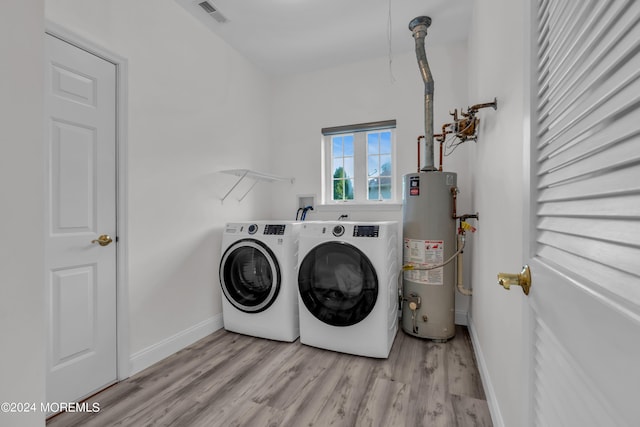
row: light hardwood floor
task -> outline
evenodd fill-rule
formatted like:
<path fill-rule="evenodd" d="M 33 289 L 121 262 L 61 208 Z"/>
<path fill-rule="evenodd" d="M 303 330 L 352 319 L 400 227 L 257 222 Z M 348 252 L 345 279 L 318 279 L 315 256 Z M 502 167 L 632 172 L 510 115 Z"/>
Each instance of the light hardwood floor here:
<path fill-rule="evenodd" d="M 455 338 L 445 343 L 437 343 L 412 337 L 399 331 L 388 359 L 384 360 L 348 355 L 306 346 L 299 343 L 283 343 L 240 335 L 220 330 L 130 378 L 115 385 L 89 399 L 100 404 L 100 413 L 63 413 L 49 420 L 47 427 L 98 426 L 322 426 L 440 426 L 445 427 L 492 426 L 488 408 L 467 329 L 458 325 Z"/>

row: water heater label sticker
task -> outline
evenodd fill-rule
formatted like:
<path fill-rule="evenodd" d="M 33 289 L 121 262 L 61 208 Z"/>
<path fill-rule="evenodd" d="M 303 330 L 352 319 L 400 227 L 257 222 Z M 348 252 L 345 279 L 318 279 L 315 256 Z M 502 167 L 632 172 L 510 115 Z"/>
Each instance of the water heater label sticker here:
<path fill-rule="evenodd" d="M 409 180 L 409 195 L 412 196 L 419 196 L 420 194 L 420 182 L 419 177 L 410 177 Z"/>
<path fill-rule="evenodd" d="M 417 268 L 426 268 L 441 265 L 444 261 L 444 240 L 420 240 L 404 238 L 404 245 L 403 258 L 404 264 L 412 264 Z M 444 285 L 443 267 L 439 267 L 432 270 L 410 270 L 405 272 L 405 276 L 408 280 L 419 283 L 431 285 Z"/>

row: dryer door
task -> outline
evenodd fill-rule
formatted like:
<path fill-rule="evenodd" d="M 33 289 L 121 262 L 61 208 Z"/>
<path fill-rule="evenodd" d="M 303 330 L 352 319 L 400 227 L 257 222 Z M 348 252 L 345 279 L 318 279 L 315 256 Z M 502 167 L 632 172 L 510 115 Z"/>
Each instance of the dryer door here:
<path fill-rule="evenodd" d="M 251 239 L 244 239 L 236 242 L 225 251 L 222 258 L 219 271 L 222 290 L 228 301 L 234 306 L 243 312 L 256 313 L 267 309 L 276 300 L 281 284 L 281 273 L 276 257 L 267 245 L 257 240 Z"/>
<path fill-rule="evenodd" d="M 350 326 L 362 321 L 374 308 L 378 294 L 378 279 L 374 268 L 368 257 L 356 247 L 344 242 L 327 242 L 314 247 L 304 258 L 300 265 L 298 280 L 300 296 L 304 304 L 313 315 L 324 323 L 335 326 Z"/>

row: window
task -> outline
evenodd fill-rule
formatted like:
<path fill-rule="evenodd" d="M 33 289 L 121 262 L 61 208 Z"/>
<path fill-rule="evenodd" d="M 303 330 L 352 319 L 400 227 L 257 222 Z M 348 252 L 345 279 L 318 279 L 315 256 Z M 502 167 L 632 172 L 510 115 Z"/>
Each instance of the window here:
<path fill-rule="evenodd" d="M 367 187 L 368 189 L 367 200 L 388 200 L 392 198 L 392 155 L 391 132 L 388 130 L 384 131 L 367 133 Z"/>
<path fill-rule="evenodd" d="M 324 203 L 340 203 L 344 202 L 365 203 L 395 201 L 394 156 L 395 120 L 322 129 L 324 149 Z"/>
<path fill-rule="evenodd" d="M 354 149 L 353 145 L 354 139 L 354 134 L 339 135 L 331 136 L 331 144 L 332 148 L 331 152 L 332 190 L 332 200 L 338 201 L 353 200 L 354 178 L 355 174 L 354 167 Z"/>

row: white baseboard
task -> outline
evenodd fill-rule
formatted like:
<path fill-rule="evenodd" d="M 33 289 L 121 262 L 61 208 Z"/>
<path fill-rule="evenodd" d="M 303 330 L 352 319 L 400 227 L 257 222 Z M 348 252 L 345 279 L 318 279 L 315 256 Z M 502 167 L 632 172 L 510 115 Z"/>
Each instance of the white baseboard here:
<path fill-rule="evenodd" d="M 496 427 L 505 427 L 504 421 L 501 414 L 494 389 L 489 375 L 485 357 L 482 351 L 476 329 L 474 325 L 473 319 L 469 314 L 468 319 L 468 327 L 476 358 L 481 379 L 484 389 L 493 424 Z"/>
<path fill-rule="evenodd" d="M 223 327 L 222 315 L 218 314 L 178 333 L 131 355 L 130 360 L 130 374 L 131 376 L 141 371 L 212 333 Z"/>

